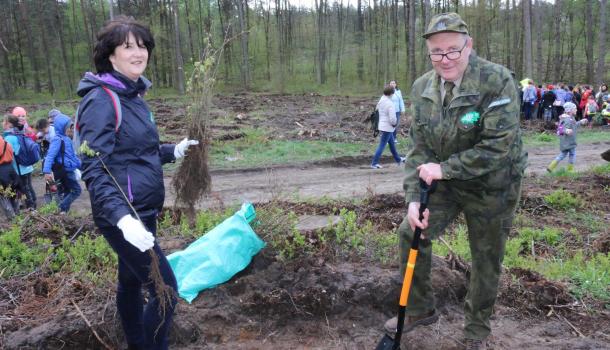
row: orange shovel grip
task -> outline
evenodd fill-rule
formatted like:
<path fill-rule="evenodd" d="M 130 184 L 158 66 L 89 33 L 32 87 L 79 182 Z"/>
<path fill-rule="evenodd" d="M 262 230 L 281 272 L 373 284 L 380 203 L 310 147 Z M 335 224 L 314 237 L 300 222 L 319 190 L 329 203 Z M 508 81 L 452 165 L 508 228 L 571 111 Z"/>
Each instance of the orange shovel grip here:
<path fill-rule="evenodd" d="M 409 294 L 413 276 L 415 264 L 418 252 L 419 251 L 411 248 L 409 252 L 407 265 L 404 278 L 400 296 L 399 303 L 400 306 L 406 306 L 407 304 Z"/>

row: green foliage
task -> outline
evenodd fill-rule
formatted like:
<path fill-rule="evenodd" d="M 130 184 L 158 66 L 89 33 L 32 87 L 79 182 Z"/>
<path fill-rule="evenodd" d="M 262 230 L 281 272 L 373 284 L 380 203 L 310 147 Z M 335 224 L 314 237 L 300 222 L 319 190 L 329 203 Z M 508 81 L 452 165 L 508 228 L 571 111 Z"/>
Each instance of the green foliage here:
<path fill-rule="evenodd" d="M 454 232 L 448 233 L 442 238 L 448 243 L 454 253 L 468 261 L 471 261 L 471 256 L 469 244 L 467 231 L 467 227 L 462 224 L 458 224 Z M 432 249 L 434 254 L 441 256 L 447 256 L 450 252 L 449 248 L 441 242 L 437 242 L 439 241 L 433 243 Z"/>
<path fill-rule="evenodd" d="M 537 141 L 542 142 L 549 143 L 554 141 L 555 139 L 555 137 L 554 136 L 547 133 L 540 133 L 536 138 Z"/>
<path fill-rule="evenodd" d="M 195 234 L 199 236 L 203 235 L 211 230 L 227 218 L 231 216 L 235 212 L 235 208 L 229 206 L 224 212 L 220 212 L 208 210 L 203 210 L 198 212 L 196 216 L 195 222 L 195 226 L 196 230 Z"/>
<path fill-rule="evenodd" d="M 610 173 L 610 163 L 605 163 L 605 164 L 593 167 L 592 170 L 593 173 L 599 175 L 609 175 Z"/>
<path fill-rule="evenodd" d="M 564 210 L 574 208 L 578 208 L 583 206 L 582 200 L 569 192 L 563 189 L 559 189 L 544 197 L 545 202 L 555 209 Z"/>
<path fill-rule="evenodd" d="M 567 249 L 563 240 L 561 230 L 551 227 L 540 229 L 526 227 L 519 230 L 517 236 L 509 239 L 506 244 L 504 260 L 504 265 L 508 268 L 518 267 L 535 271 L 540 273 L 547 278 L 555 280 L 562 280 L 570 282 L 570 290 L 573 295 L 579 298 L 586 296 L 610 302 L 610 254 L 597 253 L 589 257 L 582 249 Z M 458 255 L 469 262 L 470 256 L 465 226 L 459 225 L 455 232 L 446 235 L 446 241 Z M 542 242 L 546 245 L 556 248 L 556 252 L 551 256 L 531 256 L 532 245 L 536 242 Z M 445 255 L 450 252 L 444 245 L 435 242 L 433 246 L 433 252 L 438 255 Z M 577 232 L 572 232 L 576 239 L 580 237 Z"/>
<path fill-rule="evenodd" d="M 60 212 L 59 211 L 59 207 L 56 201 L 52 201 L 49 203 L 44 205 L 39 208 L 38 207 L 38 212 L 43 215 L 47 215 Z"/>
<path fill-rule="evenodd" d="M 44 247 L 48 245 L 48 242 L 39 241 L 39 247 L 30 247 L 21 241 L 20 232 L 20 227 L 14 224 L 11 229 L 0 234 L 0 276 L 7 277 L 32 271 L 44 261 L 47 255 L 47 251 Z"/>
<path fill-rule="evenodd" d="M 357 214 L 353 211 L 348 210 L 342 207 L 339 211 L 340 221 L 332 228 L 335 235 L 335 241 L 341 251 L 348 254 L 354 251 L 361 254 L 365 251 L 365 244 L 368 236 L 373 230 L 372 222 L 368 221 L 362 225 L 357 222 Z"/>
<path fill-rule="evenodd" d="M 54 271 L 65 269 L 83 276 L 95 283 L 99 282 L 105 278 L 110 280 L 115 272 L 115 267 L 118 261 L 115 253 L 102 236 L 92 237 L 86 234 L 78 237 L 75 243 L 64 237 L 59 247 L 55 248 L 54 252 L 56 256 L 51 262 L 51 266 Z"/>
<path fill-rule="evenodd" d="M 279 207 L 271 206 L 257 210 L 257 218 L 253 226 L 255 230 L 277 253 L 279 258 L 285 260 L 293 259 L 300 254 L 310 250 L 311 246 L 302 233 L 297 230 L 298 216 L 292 211 L 288 211 Z"/>
<path fill-rule="evenodd" d="M 11 229 L 0 234 L 0 269 L 2 277 L 9 277 L 29 273 L 38 268 L 47 269 L 53 272 L 61 270 L 78 274 L 82 278 L 89 280 L 95 283 L 113 279 L 116 272 L 117 259 L 115 254 L 102 236 L 93 237 L 85 233 L 73 242 L 64 237 L 61 243 L 55 246 L 47 238 L 38 238 L 35 243 L 29 245 L 21 241 L 19 225 L 14 225 Z"/>
<path fill-rule="evenodd" d="M 383 264 L 388 264 L 392 262 L 397 261 L 398 253 L 398 235 L 394 232 L 374 232 L 369 236 L 367 236 L 372 252 L 372 257 Z"/>

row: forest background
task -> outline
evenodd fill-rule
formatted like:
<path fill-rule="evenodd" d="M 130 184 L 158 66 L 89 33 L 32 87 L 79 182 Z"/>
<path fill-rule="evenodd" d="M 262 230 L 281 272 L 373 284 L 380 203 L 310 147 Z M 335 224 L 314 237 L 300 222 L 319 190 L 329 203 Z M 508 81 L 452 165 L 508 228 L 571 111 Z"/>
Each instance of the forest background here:
<path fill-rule="evenodd" d="M 607 78 L 606 65 L 606 0 L 363 0 L 313 0 L 309 3 L 296 0 L 0 0 L 0 99 L 25 99 L 36 96 L 58 98 L 74 98 L 76 86 L 84 72 L 93 70 L 92 53 L 96 33 L 106 20 L 119 14 L 129 15 L 149 25 L 154 33 L 157 44 L 146 74 L 156 86 L 154 94 L 184 93 L 186 79 L 194 64 L 205 56 L 206 46 L 217 48 L 230 37 L 219 65 L 218 88 L 221 93 L 244 91 L 294 93 L 315 92 L 326 94 L 377 94 L 384 82 L 395 78 L 405 91 L 417 76 L 430 69 L 422 34 L 431 16 L 444 11 L 457 11 L 468 24 L 478 55 L 509 67 L 519 79 L 530 77 L 537 83 L 558 82 L 599 84 Z"/>

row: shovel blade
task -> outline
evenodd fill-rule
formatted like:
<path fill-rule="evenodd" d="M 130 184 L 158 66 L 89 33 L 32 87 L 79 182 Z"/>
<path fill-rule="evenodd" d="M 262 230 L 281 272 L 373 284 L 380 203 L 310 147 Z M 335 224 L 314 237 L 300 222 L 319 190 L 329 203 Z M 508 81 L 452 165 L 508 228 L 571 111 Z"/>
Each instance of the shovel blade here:
<path fill-rule="evenodd" d="M 386 333 L 384 336 L 378 344 L 375 350 L 400 350 L 400 344 L 397 344 L 397 347 L 395 347 L 395 340 L 388 335 Z"/>

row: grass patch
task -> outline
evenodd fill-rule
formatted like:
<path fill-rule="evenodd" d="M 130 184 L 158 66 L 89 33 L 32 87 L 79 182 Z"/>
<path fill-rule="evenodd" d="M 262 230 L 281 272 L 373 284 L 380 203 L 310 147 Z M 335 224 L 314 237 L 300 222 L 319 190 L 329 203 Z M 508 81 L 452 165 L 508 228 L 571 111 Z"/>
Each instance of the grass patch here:
<path fill-rule="evenodd" d="M 330 159 L 342 156 L 354 156 L 366 154 L 372 154 L 374 151 L 369 144 L 359 143 L 315 141 L 273 140 L 263 131 L 259 129 L 244 130 L 246 136 L 236 140 L 221 142 L 214 142 L 211 148 L 211 164 L 216 168 L 231 168 L 254 167 Z"/>
<path fill-rule="evenodd" d="M 605 164 L 593 167 L 591 170 L 594 174 L 601 175 L 610 175 L 610 163 L 605 163 Z"/>
<path fill-rule="evenodd" d="M 546 131 L 542 133 L 536 132 L 529 132 L 523 135 L 523 139 L 524 145 L 528 147 L 555 146 L 559 147 L 559 137 L 552 131 Z M 578 132 L 577 138 L 579 144 L 599 142 L 604 142 L 608 140 L 610 134 L 607 130 L 597 129 L 590 129 L 581 128 Z"/>
<path fill-rule="evenodd" d="M 555 209 L 564 210 L 579 208 L 583 206 L 583 201 L 578 197 L 563 189 L 559 189 L 554 191 L 550 194 L 544 197 L 545 202 Z"/>

